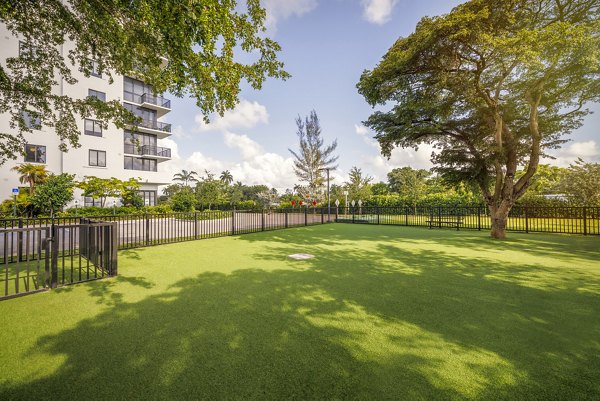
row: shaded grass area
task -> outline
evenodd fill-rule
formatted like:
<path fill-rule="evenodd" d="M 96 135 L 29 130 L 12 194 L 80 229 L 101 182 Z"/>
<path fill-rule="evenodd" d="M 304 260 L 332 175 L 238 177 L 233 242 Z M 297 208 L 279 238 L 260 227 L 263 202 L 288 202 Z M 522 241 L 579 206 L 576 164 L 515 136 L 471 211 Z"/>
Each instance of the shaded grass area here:
<path fill-rule="evenodd" d="M 124 251 L 120 253 L 120 276 L 0 303 L 0 399 L 408 399 L 412 400 L 489 399 L 599 399 L 600 393 L 600 267 L 597 238 L 513 234 L 506 243 L 489 240 L 486 233 L 336 224 Z M 286 255 L 303 252 L 316 255 L 309 261 L 291 261 Z"/>

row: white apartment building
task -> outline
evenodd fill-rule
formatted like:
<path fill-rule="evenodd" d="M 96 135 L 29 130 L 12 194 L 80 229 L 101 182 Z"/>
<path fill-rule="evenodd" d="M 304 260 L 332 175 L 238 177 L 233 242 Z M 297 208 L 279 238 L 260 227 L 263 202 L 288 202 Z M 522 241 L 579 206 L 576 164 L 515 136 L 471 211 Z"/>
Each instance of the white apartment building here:
<path fill-rule="evenodd" d="M 113 84 L 109 83 L 108 77 L 97 74 L 86 77 L 75 67 L 71 72 L 78 81 L 74 86 L 62 81 L 55 87 L 56 93 L 74 98 L 84 98 L 88 96 L 94 96 L 107 101 L 120 100 L 126 108 L 143 119 L 134 134 L 131 130 L 118 129 L 110 123 L 108 129 L 103 129 L 94 119 L 82 119 L 79 123 L 81 131 L 80 141 L 81 147 L 69 149 L 66 153 L 59 150 L 60 141 L 51 127 L 37 126 L 35 121 L 30 121 L 31 126 L 36 128 L 33 133 L 26 133 L 25 156 L 19 156 L 17 160 L 10 160 L 0 167 L 0 200 L 11 197 L 11 189 L 20 186 L 17 172 L 10 170 L 16 165 L 24 163 L 37 163 L 45 165 L 49 172 L 76 174 L 76 180 L 81 180 L 86 176 L 95 176 L 103 178 L 115 177 L 122 180 L 137 178 L 141 184 L 140 193 L 151 206 L 156 203 L 158 187 L 171 181 L 170 176 L 164 172 L 164 165 L 171 159 L 171 149 L 159 146 L 160 140 L 171 136 L 171 125 L 160 120 L 171 110 L 170 100 L 153 95 L 152 88 L 135 78 L 113 74 Z M 21 41 L 0 24 L 0 63 L 5 65 L 7 57 L 15 57 L 19 55 Z M 93 199 L 82 197 L 78 189 L 75 198 L 81 207 L 94 205 Z M 10 132 L 9 115 L 0 115 L 0 131 Z M 61 50 L 65 55 L 72 44 L 67 42 Z"/>

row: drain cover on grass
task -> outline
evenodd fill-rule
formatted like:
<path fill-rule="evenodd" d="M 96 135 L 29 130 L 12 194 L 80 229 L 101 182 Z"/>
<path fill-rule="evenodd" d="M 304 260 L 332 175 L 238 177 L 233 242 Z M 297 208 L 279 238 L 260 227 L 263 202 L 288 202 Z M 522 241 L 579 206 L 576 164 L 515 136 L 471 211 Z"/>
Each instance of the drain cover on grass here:
<path fill-rule="evenodd" d="M 300 253 L 296 254 L 288 255 L 288 257 L 293 259 L 300 260 L 304 260 L 314 258 L 314 255 L 310 254 L 303 253 Z"/>

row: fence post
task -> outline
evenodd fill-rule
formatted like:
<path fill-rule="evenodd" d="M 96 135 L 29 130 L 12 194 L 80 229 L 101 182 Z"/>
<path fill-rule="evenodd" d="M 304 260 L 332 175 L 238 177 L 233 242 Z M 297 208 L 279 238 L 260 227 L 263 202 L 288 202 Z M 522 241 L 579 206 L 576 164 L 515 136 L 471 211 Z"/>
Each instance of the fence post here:
<path fill-rule="evenodd" d="M 525 232 L 528 233 L 529 233 L 529 229 L 528 212 L 528 207 L 526 206 L 524 207 L 525 221 Z"/>
<path fill-rule="evenodd" d="M 198 226 L 197 211 L 194 211 L 194 239 L 197 240 L 198 238 Z"/>
<path fill-rule="evenodd" d="M 481 231 L 481 207 L 479 206 L 477 207 L 478 219 L 478 230 Z"/>
<path fill-rule="evenodd" d="M 149 245 L 150 241 L 150 222 L 148 213 L 146 211 L 145 216 L 145 241 L 146 245 Z"/>
<path fill-rule="evenodd" d="M 376 206 L 377 222 L 378 226 L 380 223 L 380 210 L 379 206 Z"/>
<path fill-rule="evenodd" d="M 308 224 L 308 207 L 306 207 L 304 212 L 305 214 L 305 226 L 309 225 Z"/>
<path fill-rule="evenodd" d="M 288 211 L 286 210 L 284 211 L 285 221 L 285 228 L 288 228 Z"/>
<path fill-rule="evenodd" d="M 352 212 L 352 223 L 355 223 L 355 209 L 353 206 L 351 210 Z"/>
<path fill-rule="evenodd" d="M 231 235 L 235 235 L 236 228 L 235 226 L 235 222 L 236 212 L 234 208 L 232 211 L 232 228 Z"/>
<path fill-rule="evenodd" d="M 261 231 L 265 231 L 265 215 L 264 208 L 261 212 Z"/>
<path fill-rule="evenodd" d="M 58 253 L 59 249 L 58 232 L 58 227 L 52 224 L 51 229 L 51 279 L 50 288 L 57 288 L 58 280 Z"/>
<path fill-rule="evenodd" d="M 17 259 L 18 261 L 22 261 L 24 260 L 23 255 L 23 232 L 19 231 L 17 235 L 18 240 L 17 245 Z M 19 217 L 19 223 L 18 225 L 19 229 L 23 228 L 23 219 Z"/>
<path fill-rule="evenodd" d="M 321 210 L 321 224 L 324 224 L 324 211 L 322 207 Z"/>
<path fill-rule="evenodd" d="M 408 216 L 409 212 L 408 210 L 408 206 L 405 206 L 405 226 L 406 226 L 410 225 L 408 223 Z"/>
<path fill-rule="evenodd" d="M 583 209 L 583 234 L 586 235 L 587 235 L 587 207 L 584 206 Z"/>
<path fill-rule="evenodd" d="M 110 266 L 111 266 L 110 273 L 111 276 L 118 276 L 118 223 L 114 222 L 110 224 L 111 240 L 111 250 L 110 259 L 111 257 Z"/>

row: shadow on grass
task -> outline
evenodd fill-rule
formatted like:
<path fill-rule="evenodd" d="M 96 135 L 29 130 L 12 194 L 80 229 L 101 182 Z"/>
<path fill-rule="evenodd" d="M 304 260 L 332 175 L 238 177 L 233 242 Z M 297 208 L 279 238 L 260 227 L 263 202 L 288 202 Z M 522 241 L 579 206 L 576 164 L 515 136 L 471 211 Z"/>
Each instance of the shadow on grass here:
<path fill-rule="evenodd" d="M 32 361 L 43 354 L 64 356 L 64 363 L 48 376 L 32 382 L 18 383 L 0 390 L 0 399 L 72 399 L 432 399 L 598 399 L 600 395 L 600 302 L 598 293 L 545 285 L 527 286 L 511 277 L 526 273 L 544 274 L 544 266 L 499 262 L 481 255 L 461 258 L 443 251 L 414 249 L 409 242 L 421 240 L 419 232 L 398 245 L 390 241 L 398 231 L 376 236 L 354 231 L 350 235 L 324 229 L 273 233 L 240 237 L 237 241 L 265 241 L 258 258 L 279 260 L 303 246 L 320 244 L 313 249 L 316 259 L 293 263 L 296 268 L 267 271 L 242 267 L 229 275 L 208 272 L 179 282 L 167 291 L 135 303 L 115 302 L 110 310 L 62 332 L 43 338 L 31 352 Z M 370 247 L 349 246 L 332 253 L 329 248 L 342 241 L 369 241 Z M 467 237 L 446 239 L 457 246 L 470 244 Z M 111 287 L 101 290 L 110 295 Z M 598 284 L 598 276 L 589 279 Z"/>

